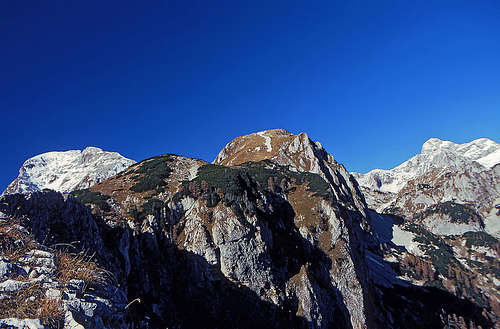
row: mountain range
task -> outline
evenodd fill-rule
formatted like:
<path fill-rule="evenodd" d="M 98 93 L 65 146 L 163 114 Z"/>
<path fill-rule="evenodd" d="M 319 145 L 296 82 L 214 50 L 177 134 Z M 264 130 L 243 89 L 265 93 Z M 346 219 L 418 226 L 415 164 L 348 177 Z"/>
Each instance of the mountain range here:
<path fill-rule="evenodd" d="M 398 193 L 408 181 L 418 177 L 433 169 L 442 168 L 456 169 L 475 163 L 480 165 L 485 168 L 491 168 L 500 162 L 500 144 L 486 138 L 482 138 L 463 144 L 457 144 L 450 141 L 444 141 L 437 138 L 431 138 L 422 145 L 421 153 L 413 157 L 392 169 L 387 170 L 375 169 L 365 174 L 352 173 L 361 186 L 383 192 Z"/>
<path fill-rule="evenodd" d="M 352 173 L 360 185 L 368 205 L 379 212 L 402 215 L 406 218 L 420 218 L 420 222 L 425 222 L 426 227 L 437 234 L 456 234 L 471 231 L 483 230 L 496 237 L 500 238 L 500 222 L 497 214 L 500 203 L 499 175 L 500 169 L 500 144 L 486 138 L 478 139 L 468 143 L 458 144 L 433 138 L 423 144 L 421 153 L 416 155 L 393 169 L 387 170 L 376 169 L 364 174 Z M 442 218 L 434 220 L 436 207 L 445 204 L 455 208 L 460 207 L 463 211 L 476 214 L 476 220 L 469 223 Z"/>
<path fill-rule="evenodd" d="M 496 328 L 500 319 L 500 242 L 500 144 L 485 138 L 462 144 L 432 138 L 423 144 L 421 153 L 389 171 L 377 169 L 365 174 L 351 173 L 318 143 L 304 133 L 294 135 L 280 128 L 238 137 L 225 146 L 212 163 L 172 154 L 164 154 L 137 163 L 118 154 L 90 147 L 82 151 L 49 152 L 27 160 L 0 199 L 1 234 L 0 263 L 0 326 L 40 328 L 62 326 L 76 328 L 286 328 Z"/>

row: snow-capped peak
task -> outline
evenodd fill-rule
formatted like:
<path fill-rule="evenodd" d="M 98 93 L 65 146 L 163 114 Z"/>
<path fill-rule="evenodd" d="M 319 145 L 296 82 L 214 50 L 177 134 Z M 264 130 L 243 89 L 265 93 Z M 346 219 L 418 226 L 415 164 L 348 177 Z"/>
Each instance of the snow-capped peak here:
<path fill-rule="evenodd" d="M 457 144 L 453 143 L 454 142 L 442 140 L 438 138 L 431 138 L 425 142 L 422 146 L 421 153 L 434 153 L 439 152 L 445 150 L 450 150 L 454 148 Z"/>
<path fill-rule="evenodd" d="M 20 169 L 18 177 L 10 183 L 3 194 L 20 193 L 50 189 L 62 192 L 69 192 L 78 189 L 86 188 L 118 173 L 135 163 L 135 160 L 128 159 L 115 152 L 108 152 L 96 147 L 88 147 L 83 150 L 58 151 L 43 153 L 26 160 Z"/>
<path fill-rule="evenodd" d="M 87 154 L 94 154 L 102 152 L 103 150 L 97 147 L 96 147 L 89 146 L 85 148 L 82 152 L 82 153 Z"/>
<path fill-rule="evenodd" d="M 365 174 L 353 173 L 359 184 L 364 187 L 383 192 L 388 192 L 397 193 L 408 181 L 424 174 L 432 169 L 443 168 L 459 168 L 469 165 L 480 170 L 492 167 L 500 162 L 500 144 L 488 138 L 480 138 L 467 143 L 460 144 L 436 138 L 431 138 L 422 145 L 421 153 L 413 157 L 394 168 L 389 170 L 377 169 L 371 171 Z"/>
<path fill-rule="evenodd" d="M 462 156 L 472 160 L 477 160 L 482 158 L 500 149 L 500 144 L 490 139 L 486 138 L 480 138 L 467 143 L 459 144 L 449 141 L 442 140 L 438 138 L 431 138 L 423 144 L 421 153 L 436 153 L 446 151 L 454 152 Z"/>

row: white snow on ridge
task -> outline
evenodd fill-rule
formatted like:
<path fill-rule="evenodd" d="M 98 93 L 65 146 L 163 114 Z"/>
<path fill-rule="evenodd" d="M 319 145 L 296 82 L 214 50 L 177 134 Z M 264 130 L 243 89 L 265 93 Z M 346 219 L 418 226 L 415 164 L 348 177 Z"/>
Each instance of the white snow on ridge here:
<path fill-rule="evenodd" d="M 500 149 L 497 150 L 483 157 L 476 160 L 475 161 L 479 163 L 485 167 L 490 168 L 491 168 L 497 164 L 500 163 Z"/>
<path fill-rule="evenodd" d="M 500 239 L 500 212 L 497 208 L 493 207 L 487 215 L 483 218 L 485 226 L 485 231 L 498 239 Z M 500 198 L 497 198 L 494 203 L 496 205 L 500 204 Z"/>
<path fill-rule="evenodd" d="M 256 133 L 261 137 L 264 138 L 266 147 L 267 148 L 267 152 L 272 152 L 271 137 L 270 137 L 266 135 L 265 136 L 265 132 L 260 132 Z"/>
<path fill-rule="evenodd" d="M 7 188 L 3 194 L 18 193 L 23 193 L 45 189 L 50 189 L 62 192 L 69 192 L 78 189 L 86 188 L 93 185 L 122 171 L 136 162 L 134 160 L 128 159 L 115 152 L 107 152 L 95 147 L 88 147 L 83 150 L 76 150 L 49 152 L 38 155 L 25 161 L 19 171 L 19 175 Z"/>
<path fill-rule="evenodd" d="M 394 168 L 389 170 L 375 169 L 365 174 L 356 173 L 352 173 L 360 185 L 375 190 L 395 193 L 399 192 L 408 181 L 424 174 L 430 170 L 438 168 L 459 168 L 469 164 L 474 161 L 480 164 L 486 168 L 490 168 L 500 162 L 500 144 L 492 140 L 485 138 L 477 139 L 468 143 L 459 144 L 449 141 L 444 141 L 437 138 L 431 138 L 422 145 L 421 153 L 413 157 Z"/>
<path fill-rule="evenodd" d="M 403 246 L 411 253 L 419 256 L 423 256 L 424 254 L 420 248 L 418 243 L 413 240 L 417 236 L 413 233 L 402 229 L 398 226 L 393 226 L 393 237 L 392 242 L 399 246 Z"/>

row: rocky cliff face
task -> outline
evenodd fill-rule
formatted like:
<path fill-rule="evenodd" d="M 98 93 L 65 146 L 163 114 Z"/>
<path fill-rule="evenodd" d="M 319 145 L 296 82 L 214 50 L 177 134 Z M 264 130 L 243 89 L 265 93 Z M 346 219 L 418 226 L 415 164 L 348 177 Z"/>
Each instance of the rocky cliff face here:
<path fill-rule="evenodd" d="M 115 152 L 107 152 L 95 147 L 88 147 L 83 150 L 75 150 L 60 152 L 50 152 L 38 155 L 25 161 L 19 171 L 19 176 L 12 182 L 2 194 L 23 193 L 48 189 L 55 190 L 61 192 L 69 192 L 74 190 L 86 188 L 102 181 L 120 172 L 136 162 L 126 158 Z"/>
<path fill-rule="evenodd" d="M 26 268 L 21 278 L 12 270 L 1 279 L 14 287 L 0 301 L 18 300 L 16 296 L 33 293 L 15 282 L 35 280 L 40 276 L 30 274 L 40 261 L 31 258 L 41 250 L 54 262 L 44 261 L 51 270 L 37 296 L 46 296 L 41 301 L 55 303 L 48 296 L 55 296 L 59 309 L 58 318 L 22 313 L 38 318 L 40 326 L 59 324 L 92 328 L 200 328 L 401 328 L 440 327 L 464 321 L 469 328 L 491 328 L 495 320 L 495 304 L 475 302 L 474 288 L 463 289 L 466 293 L 450 292 L 448 281 L 441 280 L 445 287 L 426 285 L 416 279 L 430 275 L 438 281 L 448 262 L 438 268 L 421 265 L 425 252 L 436 258 L 434 248 L 424 249 L 415 242 L 414 249 L 405 249 L 396 238 L 396 216 L 378 214 L 368 208 L 355 180 L 316 142 L 311 141 L 306 134 L 293 135 L 283 130 L 273 130 L 240 137 L 228 144 L 212 163 L 170 154 L 150 158 L 131 166 L 122 172 L 86 189 L 74 191 L 66 196 L 51 191 L 6 195 L 0 201 L 0 210 L 5 218 L 0 227 L 11 243 L 24 243 L 17 256 L 2 250 L 8 268 Z M 478 237 L 454 239 L 457 249 L 464 245 L 478 260 L 495 252 L 495 245 L 488 244 L 485 256 L 477 246 Z M 425 232 L 413 235 L 424 236 L 431 242 L 421 242 L 425 246 L 440 246 L 441 240 Z M 77 260 L 77 271 L 65 274 L 68 260 Z M 494 278 L 488 274 L 466 283 L 463 287 Z M 486 292 L 478 288 L 478 296 L 496 296 L 494 288 Z M 21 326 L 22 316 L 2 321 Z M 451 283 L 452 275 L 466 277 L 468 272 L 446 272 Z M 419 260 L 409 257 L 412 250 L 422 256 Z M 17 232 L 25 232 L 29 237 L 21 240 Z"/>
<path fill-rule="evenodd" d="M 369 207 L 381 213 L 386 213 L 402 216 L 407 220 L 420 223 L 428 230 L 439 235 L 463 234 L 468 231 L 484 231 L 499 239 L 500 235 L 500 218 L 497 207 L 500 202 L 500 159 L 499 154 L 500 144 L 484 138 L 463 144 L 457 144 L 432 138 L 423 145 L 422 152 L 394 169 L 388 170 L 375 170 L 365 175 L 354 174 L 359 181 Z"/>
<path fill-rule="evenodd" d="M 100 225 L 89 209 L 72 197 L 52 191 L 5 195 L 0 200 L 0 296 L 0 327 L 5 328 L 93 328 L 125 328 L 130 327 L 126 318 L 125 306 L 127 302 L 126 287 L 122 285 L 123 272 L 121 264 L 113 249 L 108 248 Z M 97 265 L 106 263 L 106 267 Z"/>
<path fill-rule="evenodd" d="M 421 222 L 433 233 L 443 235 L 461 234 L 468 231 L 485 231 L 499 238 L 500 218 L 497 213 L 496 205 L 500 202 L 500 164 L 490 169 L 485 169 L 475 163 L 454 169 L 442 168 L 433 170 L 408 182 L 383 211 L 400 215 L 410 220 Z"/>
<path fill-rule="evenodd" d="M 500 199 L 500 159 L 498 155 L 499 144 L 487 139 L 480 139 L 466 144 L 457 144 L 437 139 L 431 139 L 422 146 L 422 153 L 391 170 L 375 170 L 365 175 L 356 174 L 369 207 L 373 209 L 368 212 L 375 235 L 380 239 L 383 258 L 397 268 L 401 277 L 416 285 L 433 286 L 473 302 L 475 306 L 480 306 L 492 321 L 499 321 L 499 296 L 498 292 L 500 263 L 498 263 L 500 218 L 498 207 Z M 461 316 L 445 317 L 460 327 L 464 327 Z M 379 281 L 384 282 L 387 272 L 378 271 Z"/>

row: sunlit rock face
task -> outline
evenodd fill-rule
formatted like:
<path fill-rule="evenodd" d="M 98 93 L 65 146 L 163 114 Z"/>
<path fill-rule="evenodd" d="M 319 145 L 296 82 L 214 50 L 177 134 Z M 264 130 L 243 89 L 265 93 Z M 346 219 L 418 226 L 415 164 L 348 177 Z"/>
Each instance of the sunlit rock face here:
<path fill-rule="evenodd" d="M 7 188 L 3 194 L 22 193 L 40 191 L 44 189 L 50 189 L 61 192 L 68 192 L 89 187 L 124 170 L 129 166 L 136 162 L 126 158 L 115 152 L 107 152 L 95 147 L 88 147 L 83 150 L 74 150 L 59 152 L 51 152 L 40 154 L 25 161 L 19 171 L 19 175 Z"/>
<path fill-rule="evenodd" d="M 468 143 L 458 144 L 433 138 L 423 144 L 422 152 L 400 165 L 390 170 L 377 169 L 365 174 L 353 173 L 360 185 L 369 207 L 379 212 L 392 213 L 422 223 L 432 232 L 438 234 L 460 234 L 470 231 L 485 231 L 498 238 L 500 234 L 500 219 L 496 207 L 500 202 L 500 144 L 486 138 L 478 139 Z"/>
<path fill-rule="evenodd" d="M 313 142 L 306 133 L 294 135 L 282 129 L 275 129 L 256 133 L 239 137 L 227 144 L 221 151 L 214 161 L 214 164 L 229 166 L 239 165 L 248 162 L 267 160 L 283 166 L 288 166 L 290 170 L 317 173 L 330 184 L 338 198 L 350 201 L 357 210 L 364 212 L 365 206 L 362 196 L 358 193 L 356 184 L 342 164 L 337 163 L 332 156 L 323 147 L 320 142 Z"/>

